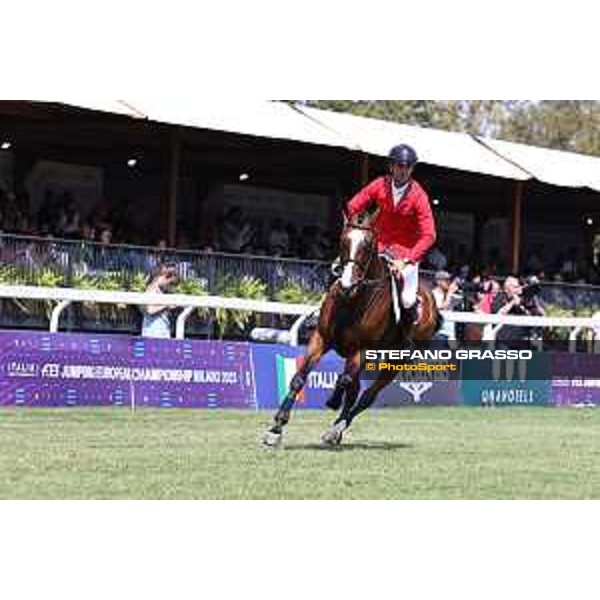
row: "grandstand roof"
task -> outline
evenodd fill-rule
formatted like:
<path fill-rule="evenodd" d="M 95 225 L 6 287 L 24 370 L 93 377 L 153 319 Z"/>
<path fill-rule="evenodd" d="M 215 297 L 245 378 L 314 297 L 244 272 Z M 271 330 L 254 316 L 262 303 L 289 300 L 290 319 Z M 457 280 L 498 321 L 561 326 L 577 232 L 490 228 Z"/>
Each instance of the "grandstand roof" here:
<path fill-rule="evenodd" d="M 362 151 L 377 156 L 386 156 L 391 146 L 403 142 L 415 145 L 423 163 L 469 172 L 522 181 L 534 178 L 541 182 L 562 187 L 600 189 L 600 157 L 596 157 L 479 137 L 467 134 L 414 126 L 275 101 L 219 101 L 187 99 L 128 101 L 95 101 L 70 99 L 52 101 L 70 106 L 145 119 L 161 123 L 285 140 L 289 140 Z"/>
<path fill-rule="evenodd" d="M 284 102 L 246 100 L 242 101 L 179 99 L 161 100 L 120 101 L 119 110 L 131 116 L 143 117 L 156 122 L 271 138 L 298 141 L 322 145 L 357 149 L 351 141 L 309 119 L 294 107 Z M 88 104 L 87 107 L 104 111 L 113 103 Z"/>
<path fill-rule="evenodd" d="M 423 162 L 433 165 L 516 180 L 525 180 L 530 178 L 529 174 L 490 151 L 467 134 L 406 125 L 388 121 L 357 116 L 346 113 L 328 111 L 300 106 L 299 109 L 310 118 L 338 134 L 354 141 L 359 148 L 368 153 L 385 157 L 392 146 L 402 142 L 415 146 Z"/>
<path fill-rule="evenodd" d="M 478 138 L 481 143 L 495 152 L 502 157 L 526 171 L 535 179 L 542 182 L 558 186 L 580 188 L 586 187 L 600 192 L 600 157 L 591 156 L 492 139 L 484 138 Z"/>
<path fill-rule="evenodd" d="M 38 98 L 34 101 L 41 102 L 56 103 L 78 108 L 82 108 L 102 112 L 140 118 L 144 118 L 147 116 L 140 112 L 132 105 L 126 101 L 114 100 L 100 100 L 76 99 L 72 97 L 68 100 L 57 100 L 54 98 Z"/>

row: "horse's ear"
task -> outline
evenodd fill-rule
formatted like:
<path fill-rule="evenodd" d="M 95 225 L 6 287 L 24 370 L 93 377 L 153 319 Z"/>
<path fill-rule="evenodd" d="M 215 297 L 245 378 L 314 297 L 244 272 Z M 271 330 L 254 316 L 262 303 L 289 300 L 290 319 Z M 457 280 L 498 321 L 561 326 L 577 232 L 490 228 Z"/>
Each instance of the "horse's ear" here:
<path fill-rule="evenodd" d="M 342 209 L 343 223 L 343 227 L 345 228 L 347 227 L 349 223 L 349 219 L 346 208 L 344 206 Z"/>

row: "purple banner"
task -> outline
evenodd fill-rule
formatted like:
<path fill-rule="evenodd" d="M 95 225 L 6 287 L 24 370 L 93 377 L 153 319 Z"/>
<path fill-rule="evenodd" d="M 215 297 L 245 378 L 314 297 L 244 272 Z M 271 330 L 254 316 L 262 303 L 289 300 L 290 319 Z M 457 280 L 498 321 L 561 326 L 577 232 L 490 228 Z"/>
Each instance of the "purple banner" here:
<path fill-rule="evenodd" d="M 1 331 L 0 336 L 0 405 L 53 406 L 104 405 L 128 405 L 134 401 L 137 406 L 187 407 L 209 408 L 257 408 L 250 344 L 238 343 L 132 338 L 128 336 L 75 334 L 45 334 L 37 332 Z"/>
<path fill-rule="evenodd" d="M 575 353 L 554 353 L 551 358 L 552 364 L 552 371 L 554 378 L 551 383 L 551 403 L 556 406 L 595 406 L 600 405 L 600 356 L 595 354 Z"/>
<path fill-rule="evenodd" d="M 552 381 L 551 398 L 552 404 L 556 406 L 596 406 L 600 405 L 600 379 L 561 379 Z"/>
<path fill-rule="evenodd" d="M 553 377 L 557 379 L 569 379 L 573 380 L 580 379 L 592 379 L 597 378 L 600 373 L 600 355 L 593 353 L 578 353 L 556 352 L 551 354 L 551 372 Z"/>

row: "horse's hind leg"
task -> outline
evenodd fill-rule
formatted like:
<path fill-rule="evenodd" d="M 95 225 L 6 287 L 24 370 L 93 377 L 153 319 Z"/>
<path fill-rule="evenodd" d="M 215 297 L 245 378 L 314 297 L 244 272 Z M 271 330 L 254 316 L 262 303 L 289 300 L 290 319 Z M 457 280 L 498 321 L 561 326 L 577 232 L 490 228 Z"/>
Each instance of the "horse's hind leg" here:
<path fill-rule="evenodd" d="M 346 406 L 336 421 L 336 425 L 343 431 L 349 428 L 354 418 L 373 404 L 379 392 L 390 384 L 396 376 L 395 371 L 380 371 L 376 380 L 361 395 L 359 399 L 355 404 L 348 407 Z"/>
<path fill-rule="evenodd" d="M 325 341 L 319 332 L 315 331 L 310 340 L 307 353 L 304 358 L 300 367 L 290 382 L 288 393 L 282 403 L 274 417 L 274 424 L 266 433 L 263 439 L 264 445 L 273 446 L 278 445 L 281 441 L 284 428 L 290 420 L 292 410 L 297 397 L 299 393 L 305 385 L 307 376 L 327 350 Z"/>
<path fill-rule="evenodd" d="M 343 372 L 339 375 L 333 392 L 326 402 L 327 407 L 335 411 L 339 410 L 349 387 L 352 383 L 355 377 L 356 368 L 353 363 L 355 356 L 353 355 L 348 357 L 345 363 Z"/>

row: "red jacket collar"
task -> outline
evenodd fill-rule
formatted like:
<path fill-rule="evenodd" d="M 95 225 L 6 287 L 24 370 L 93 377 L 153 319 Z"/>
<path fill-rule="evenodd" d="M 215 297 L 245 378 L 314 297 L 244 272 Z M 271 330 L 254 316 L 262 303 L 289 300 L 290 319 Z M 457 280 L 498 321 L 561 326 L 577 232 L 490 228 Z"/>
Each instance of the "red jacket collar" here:
<path fill-rule="evenodd" d="M 391 209 L 394 210 L 398 206 L 394 207 L 393 196 L 393 181 L 391 175 L 387 175 L 384 179 L 385 179 L 386 192 L 386 201 Z M 410 197 L 416 189 L 414 184 L 416 183 L 411 177 L 408 183 L 408 187 L 404 196 L 403 201 Z"/>

